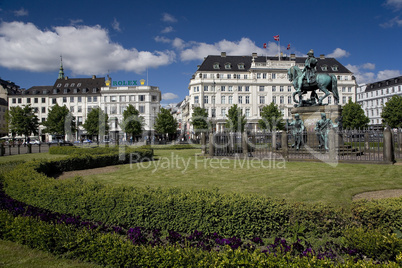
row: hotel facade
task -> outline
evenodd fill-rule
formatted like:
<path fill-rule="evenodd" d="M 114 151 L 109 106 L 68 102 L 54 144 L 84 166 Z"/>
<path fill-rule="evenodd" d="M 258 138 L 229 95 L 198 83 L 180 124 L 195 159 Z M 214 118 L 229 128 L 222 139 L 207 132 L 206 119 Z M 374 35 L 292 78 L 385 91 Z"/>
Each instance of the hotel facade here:
<path fill-rule="evenodd" d="M 288 79 L 287 70 L 294 65 L 303 70 L 306 57 L 297 57 L 293 54 L 289 57 L 270 57 L 254 54 L 247 56 L 227 56 L 224 51 L 218 56 L 207 56 L 192 77 L 188 86 L 189 94 L 189 112 L 190 116 L 187 120 L 187 129 L 193 128 L 190 123 L 192 111 L 196 107 L 205 108 L 208 112 L 209 118 L 213 123 L 215 132 L 223 130 L 228 111 L 232 105 L 237 104 L 247 118 L 249 130 L 258 131 L 258 122 L 262 108 L 272 102 L 278 105 L 285 119 L 292 118 L 291 110 L 294 106 L 292 95 L 294 91 L 292 84 Z M 345 105 L 349 99 L 356 101 L 356 90 L 357 84 L 352 72 L 345 67 L 334 58 L 327 58 L 323 55 L 319 56 L 317 66 L 317 73 L 323 73 L 334 74 L 338 79 L 339 105 Z M 335 104 L 331 94 L 323 103 Z"/>

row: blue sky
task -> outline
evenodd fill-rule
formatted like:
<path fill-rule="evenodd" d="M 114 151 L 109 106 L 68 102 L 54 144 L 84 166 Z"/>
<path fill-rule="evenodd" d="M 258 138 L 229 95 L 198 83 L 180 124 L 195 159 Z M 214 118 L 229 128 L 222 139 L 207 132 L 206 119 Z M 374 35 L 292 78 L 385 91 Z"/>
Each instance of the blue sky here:
<path fill-rule="evenodd" d="M 179 102 L 188 94 L 188 85 L 192 75 L 207 55 L 219 55 L 223 50 L 229 55 L 250 55 L 254 52 L 266 55 L 275 55 L 278 51 L 278 44 L 272 36 L 280 35 L 280 50 L 287 54 L 286 46 L 290 43 L 290 52 L 303 57 L 310 49 L 314 49 L 316 57 L 322 54 L 334 57 L 353 72 L 360 84 L 402 75 L 402 71 L 402 0 L 358 0 L 320 1 L 316 0 L 258 1 L 217 0 L 187 1 L 107 1 L 67 0 L 63 1 L 45 0 L 0 0 L 0 78 L 14 82 L 24 88 L 40 85 L 52 85 L 57 77 L 62 54 L 65 74 L 70 77 L 105 76 L 109 73 L 113 80 L 134 80 L 147 79 L 149 85 L 158 86 L 163 94 L 162 105 Z M 267 42 L 267 49 L 262 47 Z"/>

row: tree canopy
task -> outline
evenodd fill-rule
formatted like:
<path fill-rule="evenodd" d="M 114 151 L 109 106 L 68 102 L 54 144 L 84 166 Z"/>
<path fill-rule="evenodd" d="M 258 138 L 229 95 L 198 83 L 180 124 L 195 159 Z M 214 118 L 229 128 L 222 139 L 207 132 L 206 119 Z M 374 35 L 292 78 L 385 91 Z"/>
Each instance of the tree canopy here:
<path fill-rule="evenodd" d="M 168 109 L 162 108 L 161 109 L 156 118 L 154 128 L 158 134 L 168 134 L 172 135 L 176 134 L 177 130 L 177 125 L 178 125 L 177 121 L 173 116 Z"/>
<path fill-rule="evenodd" d="M 37 135 L 39 126 L 39 120 L 33 109 L 30 105 L 27 105 L 22 107 L 20 106 L 10 107 L 8 115 L 8 120 L 10 125 L 9 129 L 14 137 L 15 134 L 20 135 L 24 135 L 26 138 L 32 134 Z"/>
<path fill-rule="evenodd" d="M 402 96 L 395 95 L 388 101 L 385 104 L 382 111 L 381 116 L 383 120 L 383 124 L 386 126 L 387 125 L 391 127 L 392 128 L 402 128 Z"/>
<path fill-rule="evenodd" d="M 123 120 L 120 126 L 124 132 L 130 134 L 133 139 L 134 137 L 142 134 L 142 132 L 144 124 L 144 119 L 140 114 L 138 110 L 132 105 L 130 103 L 127 108 L 123 113 Z"/>
<path fill-rule="evenodd" d="M 348 102 L 343 108 L 342 113 L 342 124 L 343 128 L 347 129 L 349 128 L 350 129 L 367 128 L 370 121 L 368 117 L 364 114 L 364 111 L 359 104 L 355 103 L 354 103 L 350 98 Z"/>
<path fill-rule="evenodd" d="M 56 104 L 50 108 L 48 114 L 47 120 L 41 124 L 46 128 L 42 131 L 53 135 L 60 135 L 64 137 L 67 133 L 68 134 L 72 133 L 76 131 L 76 127 L 75 118 L 71 114 L 66 106 L 60 106 Z"/>
<path fill-rule="evenodd" d="M 238 104 L 234 104 L 228 111 L 227 119 L 225 124 L 225 128 L 226 128 L 233 132 L 243 132 L 244 130 L 245 125 L 247 122 L 245 115 L 242 114 L 242 110 L 236 105 Z"/>
<path fill-rule="evenodd" d="M 109 130 L 108 119 L 108 115 L 102 111 L 102 109 L 98 107 L 93 109 L 88 113 L 87 118 L 83 126 L 89 135 L 98 135 L 103 133 L 107 135 Z"/>
<path fill-rule="evenodd" d="M 202 131 L 206 132 L 207 131 L 209 127 L 208 120 L 208 113 L 206 109 L 199 107 L 195 107 L 192 115 L 191 122 L 195 131 L 201 132 Z"/>
<path fill-rule="evenodd" d="M 270 103 L 272 104 L 266 105 L 262 108 L 261 114 L 261 118 L 258 122 L 259 125 L 261 129 L 266 129 L 270 131 L 277 130 L 283 130 L 285 125 L 283 118 L 283 116 L 277 105 L 272 102 Z"/>

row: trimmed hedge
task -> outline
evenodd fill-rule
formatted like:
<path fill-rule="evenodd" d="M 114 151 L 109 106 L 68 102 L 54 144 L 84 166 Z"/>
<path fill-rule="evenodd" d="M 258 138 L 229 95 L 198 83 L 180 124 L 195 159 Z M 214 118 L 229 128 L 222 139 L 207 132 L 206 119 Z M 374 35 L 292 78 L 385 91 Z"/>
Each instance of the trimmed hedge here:
<path fill-rule="evenodd" d="M 372 262 L 359 260 L 355 261 L 350 257 L 341 263 L 335 263 L 325 258 L 321 259 L 314 256 L 294 256 L 289 254 L 263 253 L 258 250 L 251 251 L 238 249 L 234 250 L 227 246 L 218 251 L 205 251 L 190 247 L 173 246 L 155 247 L 139 245 L 134 245 L 116 233 L 102 233 L 95 229 L 91 230 L 87 228 L 75 229 L 65 224 L 54 224 L 40 221 L 31 217 L 14 217 L 5 211 L 0 211 L 0 238 L 27 245 L 33 248 L 44 250 L 63 257 L 79 259 L 85 261 L 92 262 L 102 265 L 116 267 L 230 267 L 235 266 L 272 267 L 399 267 L 397 263 L 376 264 Z"/>

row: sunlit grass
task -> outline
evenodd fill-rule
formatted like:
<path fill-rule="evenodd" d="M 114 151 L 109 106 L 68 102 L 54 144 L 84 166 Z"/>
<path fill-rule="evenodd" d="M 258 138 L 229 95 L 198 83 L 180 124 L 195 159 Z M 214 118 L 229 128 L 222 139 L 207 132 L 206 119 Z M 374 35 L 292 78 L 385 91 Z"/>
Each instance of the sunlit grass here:
<path fill-rule="evenodd" d="M 316 202 L 346 206 L 350 204 L 354 195 L 359 193 L 378 190 L 402 188 L 402 166 L 393 165 L 357 164 L 338 164 L 335 168 L 325 163 L 300 162 L 266 161 L 253 160 L 246 162 L 240 159 L 224 160 L 203 158 L 200 154 L 200 150 L 156 150 L 155 149 L 155 158 L 159 160 L 154 161 L 123 165 L 115 172 L 86 176 L 85 179 L 91 181 L 97 181 L 104 184 L 129 185 L 139 187 L 157 187 L 168 188 L 175 187 L 185 190 L 212 189 L 218 188 L 221 192 L 232 193 L 250 193 L 293 201 Z"/>

